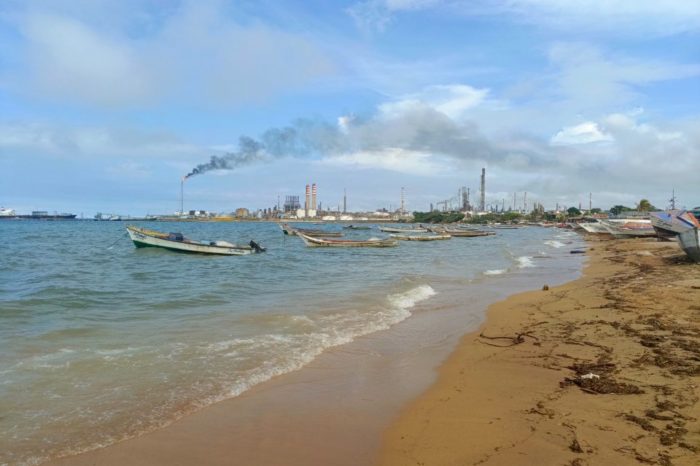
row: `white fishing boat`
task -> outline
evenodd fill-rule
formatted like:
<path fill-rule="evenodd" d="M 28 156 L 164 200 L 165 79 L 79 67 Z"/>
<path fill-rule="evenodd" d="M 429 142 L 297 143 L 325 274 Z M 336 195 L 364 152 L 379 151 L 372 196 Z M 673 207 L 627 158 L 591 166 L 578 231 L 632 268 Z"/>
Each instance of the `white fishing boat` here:
<path fill-rule="evenodd" d="M 650 214 L 650 221 L 659 239 L 666 240 L 673 240 L 678 235 L 689 229 L 700 226 L 700 224 L 693 214 L 687 211 L 679 210 L 670 210 L 668 211 L 654 212 Z"/>
<path fill-rule="evenodd" d="M 700 263 L 700 230 L 698 227 L 694 227 L 679 234 L 678 239 L 681 247 L 686 254 L 695 262 Z"/>
<path fill-rule="evenodd" d="M 174 251 L 182 252 L 206 254 L 227 255 L 246 255 L 256 253 L 263 252 L 266 250 L 253 241 L 246 245 L 238 245 L 225 241 L 199 241 L 190 239 L 184 236 L 180 233 L 165 233 L 133 226 L 126 226 L 127 231 L 136 248 L 149 247 L 157 247 Z"/>
<path fill-rule="evenodd" d="M 412 235 L 394 234 L 390 234 L 390 237 L 398 240 L 405 241 L 426 241 L 447 240 L 452 238 L 452 236 L 448 234 L 442 234 L 420 235 Z"/>
<path fill-rule="evenodd" d="M 406 228 L 386 227 L 380 227 L 379 230 L 383 232 L 390 233 L 423 233 L 428 232 L 428 229 L 422 227 L 414 228 Z"/>
<path fill-rule="evenodd" d="M 393 247 L 398 245 L 398 240 L 391 238 L 380 239 L 378 238 L 372 238 L 365 240 L 330 239 L 309 236 L 297 231 L 297 235 L 301 238 L 308 247 L 333 247 L 337 248 L 342 247 Z"/>
<path fill-rule="evenodd" d="M 651 237 L 657 235 L 651 224 L 651 221 L 647 219 L 615 219 L 613 220 L 600 221 L 612 235 L 616 238 Z"/>
<path fill-rule="evenodd" d="M 582 228 L 586 233 L 595 234 L 610 234 L 609 230 L 607 229 L 605 225 L 599 222 L 582 222 L 577 225 Z"/>

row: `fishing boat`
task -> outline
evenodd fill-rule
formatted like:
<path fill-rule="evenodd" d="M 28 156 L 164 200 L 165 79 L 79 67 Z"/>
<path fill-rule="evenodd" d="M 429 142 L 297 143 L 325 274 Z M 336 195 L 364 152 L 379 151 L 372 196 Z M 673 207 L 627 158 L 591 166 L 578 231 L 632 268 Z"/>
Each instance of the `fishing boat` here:
<path fill-rule="evenodd" d="M 678 239 L 681 247 L 686 254 L 695 262 L 700 263 L 700 230 L 698 227 L 694 227 L 679 234 Z"/>
<path fill-rule="evenodd" d="M 610 234 L 609 230 L 605 226 L 605 225 L 599 222 L 595 221 L 596 222 L 582 222 L 577 225 L 582 228 L 585 232 L 592 234 L 604 234 L 608 235 Z"/>
<path fill-rule="evenodd" d="M 428 232 L 428 229 L 421 227 L 415 228 L 406 228 L 384 227 L 380 227 L 379 230 L 383 232 L 390 233 L 424 233 Z"/>
<path fill-rule="evenodd" d="M 675 239 L 677 235 L 689 229 L 700 226 L 700 223 L 693 214 L 687 211 L 677 210 L 668 210 L 670 211 L 652 212 L 650 215 L 651 224 L 657 235 L 660 240 L 671 240 Z"/>
<path fill-rule="evenodd" d="M 394 234 L 390 234 L 390 237 L 398 240 L 405 241 L 426 241 L 447 240 L 452 238 L 452 236 L 448 234 L 442 234 L 420 235 L 412 235 Z"/>
<path fill-rule="evenodd" d="M 255 242 L 251 241 L 246 245 L 238 245 L 225 241 L 199 241 L 190 239 L 184 236 L 180 233 L 165 233 L 141 228 L 134 226 L 126 226 L 127 231 L 136 248 L 149 247 L 157 247 L 180 252 L 223 255 L 245 255 L 262 252 L 266 251 Z"/>
<path fill-rule="evenodd" d="M 430 230 L 436 234 L 447 235 L 454 237 L 474 237 L 489 236 L 496 235 L 496 232 L 492 231 L 487 231 L 472 229 L 449 229 L 445 228 L 437 229 L 435 228 Z"/>
<path fill-rule="evenodd" d="M 615 221 L 607 220 L 602 222 L 606 229 L 616 238 L 650 237 L 657 235 L 651 224 L 651 221 L 647 219 L 627 219 L 623 221 Z"/>
<path fill-rule="evenodd" d="M 279 226 L 285 235 L 293 236 L 299 234 L 297 233 L 302 233 L 308 236 L 319 237 L 341 237 L 343 236 L 342 232 L 333 232 L 324 230 L 316 229 L 304 229 L 293 227 L 287 224 L 284 224 Z"/>
<path fill-rule="evenodd" d="M 348 225 L 349 226 L 345 226 L 344 229 L 355 230 L 370 230 L 371 228 L 370 226 L 366 226 Z"/>
<path fill-rule="evenodd" d="M 297 232 L 297 236 L 301 238 L 308 247 L 391 247 L 398 246 L 398 240 L 391 238 L 380 239 L 378 238 L 373 238 L 366 240 L 349 240 L 329 239 L 310 236 L 300 232 Z"/>

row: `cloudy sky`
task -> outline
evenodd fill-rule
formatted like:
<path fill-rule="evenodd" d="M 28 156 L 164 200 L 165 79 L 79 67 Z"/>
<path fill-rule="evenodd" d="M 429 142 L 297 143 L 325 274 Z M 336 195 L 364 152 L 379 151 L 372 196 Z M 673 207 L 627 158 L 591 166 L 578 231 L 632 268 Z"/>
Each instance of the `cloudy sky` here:
<path fill-rule="evenodd" d="M 546 206 L 587 204 L 590 191 L 594 206 L 632 205 L 643 197 L 664 208 L 675 188 L 680 206 L 700 206 L 700 2 L 687 0 L 492 0 L 238 1 L 112 0 L 1 1 L 0 6 L 0 204 L 21 211 L 40 209 L 92 214 L 98 211 L 137 214 L 172 212 L 179 207 L 180 178 L 198 168 L 200 172 L 185 182 L 186 207 L 222 211 L 269 207 L 288 194 L 303 195 L 305 183 L 316 182 L 323 205 L 340 205 L 345 188 L 352 211 L 397 206 L 404 186 L 409 210 L 426 210 L 430 204 L 455 196 L 461 185 L 477 192 L 481 167 L 487 168 L 487 202 L 511 205 L 514 191 Z"/>

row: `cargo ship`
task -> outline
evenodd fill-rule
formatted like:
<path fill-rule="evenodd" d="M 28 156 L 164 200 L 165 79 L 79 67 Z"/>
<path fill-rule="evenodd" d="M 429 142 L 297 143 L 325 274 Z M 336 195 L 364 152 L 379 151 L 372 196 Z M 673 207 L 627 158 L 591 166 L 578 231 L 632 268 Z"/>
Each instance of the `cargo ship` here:
<path fill-rule="evenodd" d="M 75 219 L 77 215 L 69 213 L 59 213 L 55 212 L 52 214 L 50 214 L 46 211 L 32 211 L 31 215 L 17 215 L 17 218 L 26 219 L 49 220 L 71 220 Z"/>

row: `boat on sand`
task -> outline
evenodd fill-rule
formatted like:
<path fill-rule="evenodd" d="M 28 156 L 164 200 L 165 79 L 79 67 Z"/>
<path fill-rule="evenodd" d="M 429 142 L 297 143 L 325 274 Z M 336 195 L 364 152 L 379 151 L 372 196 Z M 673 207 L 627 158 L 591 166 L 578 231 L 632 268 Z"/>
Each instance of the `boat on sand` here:
<path fill-rule="evenodd" d="M 398 240 L 391 238 L 380 239 L 378 238 L 372 238 L 365 240 L 330 239 L 316 237 L 310 236 L 300 232 L 297 232 L 297 236 L 301 238 L 308 247 L 391 247 L 398 246 Z"/>
<path fill-rule="evenodd" d="M 681 247 L 686 254 L 695 262 L 700 263 L 700 230 L 698 227 L 694 227 L 679 234 L 678 239 Z"/>
<path fill-rule="evenodd" d="M 246 245 L 239 245 L 224 241 L 201 241 L 189 239 L 180 233 L 165 233 L 133 226 L 126 226 L 127 231 L 136 248 L 151 247 L 157 247 L 179 252 L 222 255 L 247 255 L 255 253 L 264 252 L 265 250 L 252 240 Z"/>

